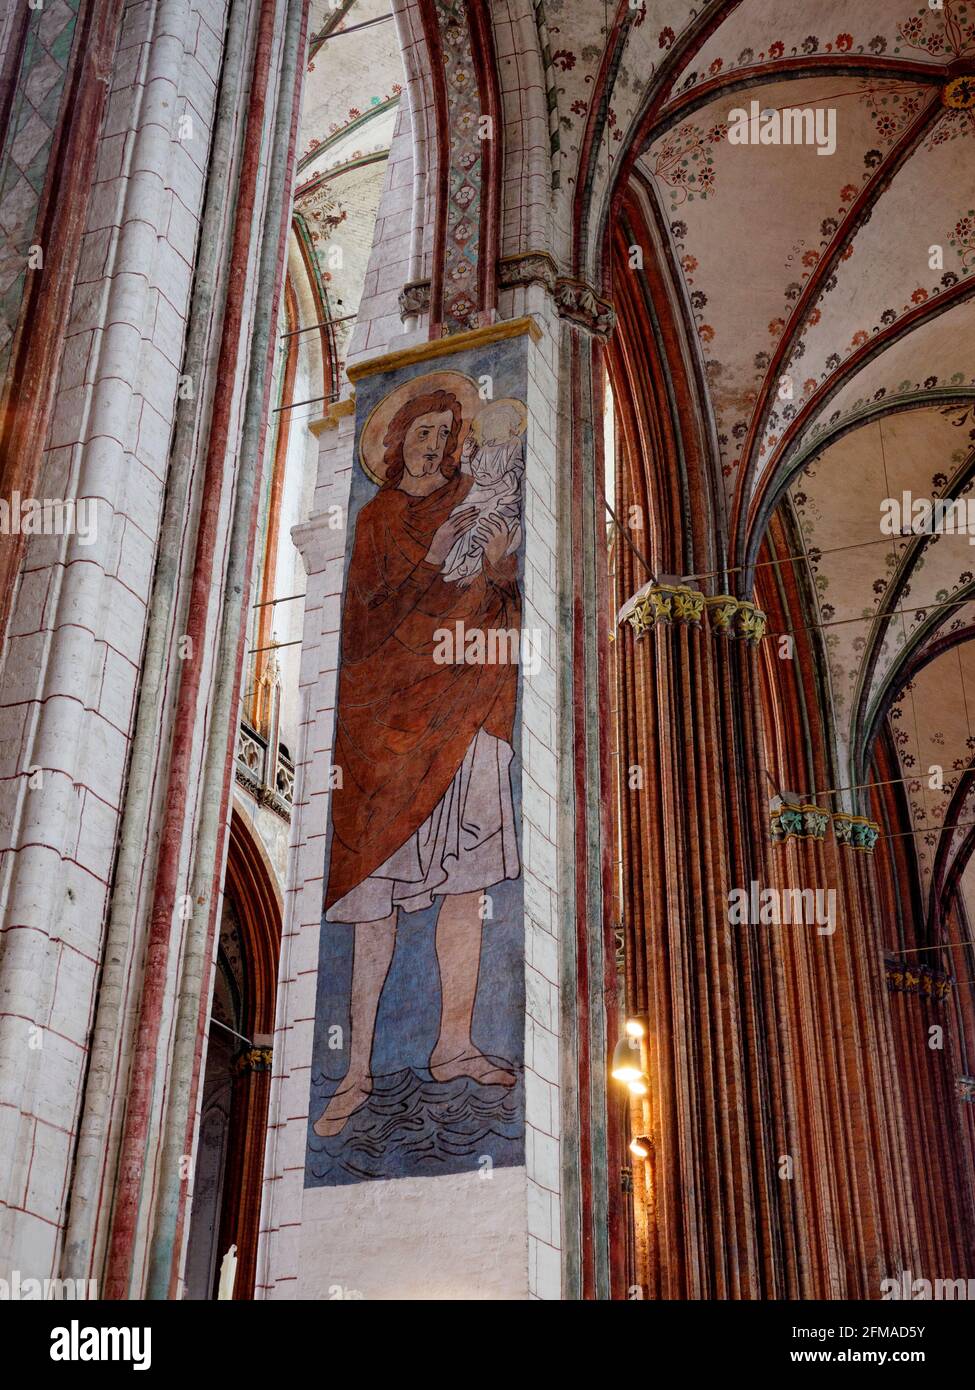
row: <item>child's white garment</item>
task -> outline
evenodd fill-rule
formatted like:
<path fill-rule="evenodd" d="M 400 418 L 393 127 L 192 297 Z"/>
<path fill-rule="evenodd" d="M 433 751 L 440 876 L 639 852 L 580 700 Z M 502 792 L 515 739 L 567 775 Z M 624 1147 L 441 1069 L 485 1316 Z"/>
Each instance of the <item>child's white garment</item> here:
<path fill-rule="evenodd" d="M 521 487 L 524 470 L 520 437 L 516 436 L 501 443 L 488 443 L 478 446 L 469 461 L 462 461 L 462 468 L 472 474 L 475 483 L 454 511 L 462 511 L 474 505 L 478 510 L 478 518 L 474 525 L 454 543 L 443 564 L 442 577 L 447 582 L 469 583 L 482 569 L 483 551 L 488 538 L 483 523 L 499 519 L 504 522 L 509 533 L 509 541 L 504 554 L 514 553 L 520 544 Z"/>

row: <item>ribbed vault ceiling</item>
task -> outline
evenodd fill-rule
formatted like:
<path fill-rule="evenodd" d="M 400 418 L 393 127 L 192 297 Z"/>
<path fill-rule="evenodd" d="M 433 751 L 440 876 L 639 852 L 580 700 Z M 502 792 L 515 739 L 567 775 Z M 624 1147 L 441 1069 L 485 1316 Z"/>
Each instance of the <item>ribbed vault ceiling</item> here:
<path fill-rule="evenodd" d="M 939 853 L 947 864 L 971 831 L 939 831 L 939 826 L 964 819 L 962 778 L 974 755 L 969 715 L 975 710 L 975 657 L 971 656 L 975 555 L 967 535 L 889 536 L 880 527 L 885 497 L 969 497 L 975 468 L 975 279 L 975 109 L 956 106 L 968 95 L 957 79 L 975 71 L 975 3 L 947 0 L 939 11 L 918 3 L 743 3 L 702 8 L 711 30 L 685 62 L 644 135 L 635 173 L 668 237 L 677 293 L 696 339 L 715 434 L 733 578 L 754 562 L 774 505 L 790 509 L 810 610 L 796 618 L 819 628 L 841 783 L 855 788 L 870 780 L 869 751 L 885 719 L 893 732 L 915 828 L 922 885 L 929 890 Z M 761 112 L 808 108 L 835 111 L 835 152 L 824 156 L 812 145 L 732 143 L 727 139 L 730 113 L 754 101 Z M 944 764 L 943 786 L 929 787 L 927 768 Z M 865 800 L 853 792 L 846 803 L 861 810 Z"/>

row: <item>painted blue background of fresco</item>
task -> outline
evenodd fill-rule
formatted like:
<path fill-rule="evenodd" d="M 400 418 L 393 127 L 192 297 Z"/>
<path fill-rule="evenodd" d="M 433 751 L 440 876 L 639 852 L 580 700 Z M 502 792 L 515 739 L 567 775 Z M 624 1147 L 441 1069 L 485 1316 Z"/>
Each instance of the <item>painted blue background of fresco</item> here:
<path fill-rule="evenodd" d="M 329 1029 L 338 1024 L 347 1042 L 354 926 L 322 921 L 311 1077 L 305 1186 L 332 1186 L 371 1180 L 477 1171 L 488 1157 L 493 1167 L 524 1164 L 524 918 L 522 878 L 495 884 L 490 891 L 494 917 L 484 924 L 472 1037 L 484 1054 L 505 1059 L 518 1074 L 515 1087 L 486 1086 L 467 1078 L 434 1083 L 426 1066 L 438 1033 L 440 996 L 434 929 L 442 898 L 425 911 L 399 915 L 396 948 L 379 1007 L 373 1053 L 374 1091 L 369 1101 L 353 1114 L 338 1135 L 321 1139 L 311 1127 L 345 1077 L 348 1050 L 329 1050 Z M 364 379 L 357 384 L 355 462 L 350 500 L 346 566 L 359 510 L 377 490 L 358 464 L 359 433 L 371 410 L 385 395 L 409 379 L 442 370 L 459 371 L 476 381 L 486 374 L 492 378 L 492 398 L 527 398 L 526 338 L 521 337 Z M 521 820 L 521 770 L 520 761 L 521 691 L 520 682 L 510 772 L 519 841 Z M 327 884 L 331 833 L 329 821 L 324 880 Z M 524 595 L 523 548 L 519 556 L 519 581 Z"/>

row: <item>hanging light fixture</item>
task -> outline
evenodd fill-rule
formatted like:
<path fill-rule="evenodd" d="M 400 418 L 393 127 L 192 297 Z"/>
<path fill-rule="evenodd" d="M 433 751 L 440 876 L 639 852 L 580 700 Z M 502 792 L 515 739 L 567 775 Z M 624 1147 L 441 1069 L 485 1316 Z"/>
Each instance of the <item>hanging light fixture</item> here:
<path fill-rule="evenodd" d="M 614 1050 L 611 1068 L 612 1078 L 624 1084 L 631 1084 L 638 1081 L 643 1076 L 643 1070 L 638 1039 L 631 1036 L 625 1036 L 618 1041 Z"/>
<path fill-rule="evenodd" d="M 652 1140 L 646 1136 L 636 1136 L 631 1141 L 629 1145 L 629 1152 L 639 1159 L 646 1159 L 650 1157 L 650 1153 L 653 1146 Z"/>

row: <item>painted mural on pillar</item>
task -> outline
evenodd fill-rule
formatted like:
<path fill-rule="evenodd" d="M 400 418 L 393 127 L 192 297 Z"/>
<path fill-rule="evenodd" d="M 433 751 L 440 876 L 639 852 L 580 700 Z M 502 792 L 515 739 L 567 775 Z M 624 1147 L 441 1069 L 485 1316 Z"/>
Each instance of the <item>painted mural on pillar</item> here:
<path fill-rule="evenodd" d="M 526 413 L 525 339 L 497 343 L 455 354 L 446 370 L 421 362 L 360 381 L 357 393 L 356 459 L 350 505 L 309 1117 L 306 1186 L 340 1185 L 364 1180 L 478 1171 L 523 1163 L 524 922 L 520 851 L 520 671 L 528 650 L 521 612 Z"/>

